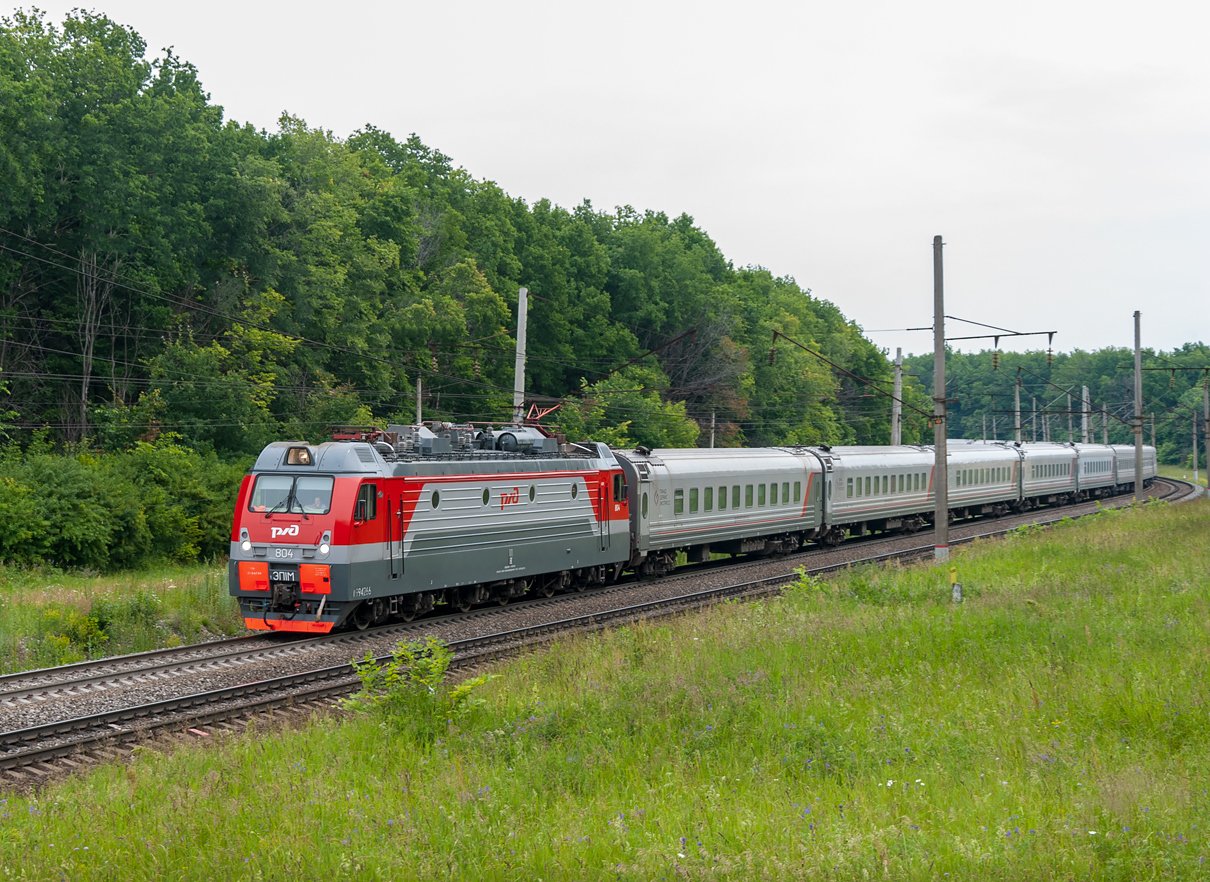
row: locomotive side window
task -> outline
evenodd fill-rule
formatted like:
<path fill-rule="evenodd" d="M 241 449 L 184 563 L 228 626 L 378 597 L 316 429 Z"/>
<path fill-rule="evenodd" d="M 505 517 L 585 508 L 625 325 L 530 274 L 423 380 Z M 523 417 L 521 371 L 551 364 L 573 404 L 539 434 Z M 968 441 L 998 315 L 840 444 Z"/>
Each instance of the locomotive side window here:
<path fill-rule="evenodd" d="M 794 501 L 801 501 L 801 482 L 795 480 L 794 485 Z"/>
<path fill-rule="evenodd" d="M 621 502 L 627 498 L 627 489 L 621 474 L 615 474 L 613 477 L 613 487 L 614 501 Z"/>
<path fill-rule="evenodd" d="M 361 485 L 355 505 L 354 520 L 362 522 L 375 519 L 376 515 L 377 491 L 376 484 L 371 483 Z"/>

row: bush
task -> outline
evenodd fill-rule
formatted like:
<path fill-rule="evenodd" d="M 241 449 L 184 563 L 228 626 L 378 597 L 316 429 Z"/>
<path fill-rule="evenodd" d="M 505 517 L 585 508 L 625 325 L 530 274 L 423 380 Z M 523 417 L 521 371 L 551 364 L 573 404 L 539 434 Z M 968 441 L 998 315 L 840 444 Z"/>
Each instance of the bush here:
<path fill-rule="evenodd" d="M 344 703 L 351 709 L 373 713 L 381 717 L 383 723 L 420 744 L 430 744 L 455 721 L 463 718 L 482 702 L 472 694 L 491 678 L 486 674 L 451 685 L 444 681 L 454 654 L 444 642 L 429 636 L 425 641 L 413 641 L 397 644 L 390 661 L 380 665 L 370 654 L 353 665 L 362 683 L 361 690 Z"/>
<path fill-rule="evenodd" d="M 153 443 L 139 442 L 130 450 L 109 454 L 55 454 L 39 448 L 23 455 L 8 447 L 0 457 L 0 562 L 105 571 L 142 567 L 155 560 L 182 562 L 221 557 L 228 551 L 232 510 L 244 468 L 242 464 L 228 464 L 179 445 L 166 436 Z"/>
<path fill-rule="evenodd" d="M 95 616 L 84 613 L 74 607 L 54 605 L 44 609 L 39 626 L 40 632 L 36 655 L 41 664 L 55 666 L 74 662 L 98 655 L 110 638 Z"/>

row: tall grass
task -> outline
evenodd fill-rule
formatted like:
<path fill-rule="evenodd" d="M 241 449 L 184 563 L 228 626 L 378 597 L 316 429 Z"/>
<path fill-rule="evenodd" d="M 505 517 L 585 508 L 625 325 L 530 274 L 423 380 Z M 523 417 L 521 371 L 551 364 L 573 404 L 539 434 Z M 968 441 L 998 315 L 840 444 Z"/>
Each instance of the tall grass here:
<path fill-rule="evenodd" d="M 244 630 L 237 603 L 228 595 L 225 572 L 215 565 L 164 568 L 120 576 L 100 577 L 41 569 L 0 568 L 0 673 L 68 663 L 85 659 L 200 641 L 214 636 L 235 634 Z"/>
<path fill-rule="evenodd" d="M 430 741 L 366 715 L 329 718 L 302 731 L 231 738 L 219 748 L 143 753 L 127 767 L 113 766 L 0 806 L 0 865 L 15 878 L 482 879 L 1205 879 L 1210 817 L 1210 617 L 1210 505 L 1146 506 L 961 549 L 953 556 L 966 601 L 953 604 L 944 566 L 863 568 L 826 583 L 805 582 L 777 600 L 719 607 L 692 617 L 580 638 L 507 664 L 477 694 L 486 700 Z"/>

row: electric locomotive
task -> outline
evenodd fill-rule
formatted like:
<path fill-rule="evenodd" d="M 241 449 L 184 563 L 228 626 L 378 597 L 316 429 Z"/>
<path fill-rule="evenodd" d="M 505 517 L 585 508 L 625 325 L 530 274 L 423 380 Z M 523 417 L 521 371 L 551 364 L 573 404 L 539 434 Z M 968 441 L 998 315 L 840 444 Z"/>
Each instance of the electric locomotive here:
<path fill-rule="evenodd" d="M 605 444 L 562 445 L 535 429 L 482 430 L 444 425 L 434 430 L 424 426 L 391 426 L 385 431 L 346 430 L 327 443 L 277 442 L 267 445 L 240 486 L 231 538 L 229 581 L 249 629 L 321 633 L 348 626 L 363 628 L 394 617 L 407 620 L 442 602 L 463 610 L 488 601 L 503 603 L 530 591 L 548 595 L 567 587 L 580 588 L 614 579 L 630 558 L 628 497 L 619 462 Z"/>

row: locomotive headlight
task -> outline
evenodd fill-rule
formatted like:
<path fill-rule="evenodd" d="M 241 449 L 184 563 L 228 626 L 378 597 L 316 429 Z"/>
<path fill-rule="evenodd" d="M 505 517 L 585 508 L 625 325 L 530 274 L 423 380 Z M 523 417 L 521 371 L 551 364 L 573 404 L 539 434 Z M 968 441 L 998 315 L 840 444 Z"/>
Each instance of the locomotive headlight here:
<path fill-rule="evenodd" d="M 247 528 L 241 528 L 240 533 L 240 548 L 245 552 L 251 551 L 252 545 L 250 539 L 250 535 Z"/>
<path fill-rule="evenodd" d="M 244 539 L 241 543 L 240 547 L 244 552 L 248 552 L 252 549 L 252 544 L 249 539 Z"/>
<path fill-rule="evenodd" d="M 330 551 L 330 540 L 331 538 L 330 533 L 325 531 L 321 537 L 321 541 L 318 547 L 318 550 L 321 555 L 327 555 Z"/>

